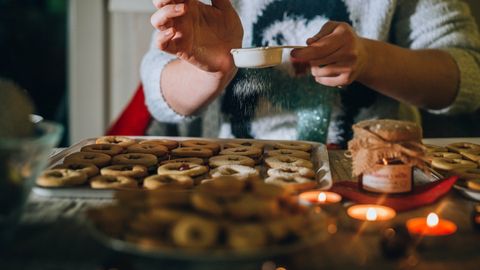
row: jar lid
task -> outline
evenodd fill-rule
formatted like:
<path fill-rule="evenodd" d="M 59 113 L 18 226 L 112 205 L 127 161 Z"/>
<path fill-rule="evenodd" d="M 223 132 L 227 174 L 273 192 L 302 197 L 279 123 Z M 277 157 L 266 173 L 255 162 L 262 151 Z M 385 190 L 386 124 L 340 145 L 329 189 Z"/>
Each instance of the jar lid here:
<path fill-rule="evenodd" d="M 354 132 L 356 128 L 362 129 L 366 129 L 382 138 L 384 140 L 389 142 L 408 141 L 421 141 L 422 137 L 422 130 L 420 126 L 414 122 L 404 121 L 385 119 L 379 120 L 369 120 L 363 121 L 358 123 L 353 126 Z"/>

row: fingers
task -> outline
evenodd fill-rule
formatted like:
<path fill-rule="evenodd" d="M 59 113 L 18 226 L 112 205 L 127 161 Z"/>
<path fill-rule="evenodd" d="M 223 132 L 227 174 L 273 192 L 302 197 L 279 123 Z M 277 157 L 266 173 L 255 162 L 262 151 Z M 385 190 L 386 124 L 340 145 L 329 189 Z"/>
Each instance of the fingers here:
<path fill-rule="evenodd" d="M 329 22 L 326 22 L 318 33 L 312 37 L 308 39 L 307 40 L 307 45 L 309 45 L 328 35 L 334 31 L 335 29 L 339 24 L 338 22 L 331 21 L 327 21 Z"/>
<path fill-rule="evenodd" d="M 231 0 L 212 0 L 212 6 L 217 8 L 221 10 L 226 10 L 233 9 L 232 5 L 230 1 Z"/>
<path fill-rule="evenodd" d="M 341 74 L 337 76 L 327 77 L 315 77 L 315 81 L 323 85 L 333 87 L 337 87 L 341 88 L 342 87 L 350 84 L 348 81 L 347 75 L 345 74 Z"/>
<path fill-rule="evenodd" d="M 315 77 L 334 77 L 344 73 L 350 73 L 351 71 L 348 65 L 340 64 L 330 64 L 332 65 L 320 66 L 311 66 L 311 74 Z"/>
<path fill-rule="evenodd" d="M 172 19 L 179 17 L 185 14 L 185 4 L 181 3 L 182 4 L 171 4 L 164 6 L 158 10 L 152 15 L 151 19 L 151 23 L 155 28 L 160 30 L 164 30 L 172 26 Z"/>
<path fill-rule="evenodd" d="M 156 37 L 156 44 L 158 49 L 169 52 L 174 52 L 174 43 L 172 40 L 175 35 L 175 32 L 173 28 L 168 28 L 168 29 L 160 31 L 157 32 Z"/>
<path fill-rule="evenodd" d="M 152 1 L 154 6 L 158 9 L 159 9 L 168 4 L 173 3 L 175 2 L 172 0 L 154 0 Z"/>
<path fill-rule="evenodd" d="M 186 2 L 184 1 L 186 0 L 153 0 L 153 5 L 158 9 L 159 9 L 169 4 L 182 3 Z"/>
<path fill-rule="evenodd" d="M 324 39 L 305 48 L 292 50 L 291 55 L 294 58 L 302 60 L 307 62 L 312 60 L 325 58 L 331 55 L 340 50 L 343 45 L 340 40 L 333 37 L 328 37 Z"/>
<path fill-rule="evenodd" d="M 326 66 L 311 66 L 311 73 L 314 77 L 317 82 L 324 85 L 333 87 L 344 86 L 348 85 L 352 83 L 354 79 L 354 73 L 352 67 L 347 63 L 339 63 Z"/>
<path fill-rule="evenodd" d="M 347 36 L 338 34 L 339 30 L 334 29 L 326 35 L 320 35 L 325 27 L 315 36 L 320 38 L 315 40 L 315 42 L 310 42 L 308 47 L 300 49 L 296 49 L 292 50 L 291 55 L 292 57 L 301 59 L 304 61 L 309 61 L 326 57 L 334 53 L 339 50 L 343 47 L 348 45 L 348 42 L 351 42 Z M 327 26 L 327 28 L 334 27 L 332 26 Z"/>
<path fill-rule="evenodd" d="M 342 59 L 342 55 L 337 53 L 333 53 L 323 58 L 316 59 L 309 61 L 309 62 L 312 67 L 315 66 L 323 66 L 330 65 L 336 63 L 340 61 L 344 61 L 347 59 Z"/>
<path fill-rule="evenodd" d="M 329 21 L 322 28 L 314 37 L 308 39 L 307 42 L 308 47 L 303 49 L 297 49 L 292 51 L 292 57 L 301 59 L 305 61 L 309 61 L 325 57 L 344 47 L 346 48 L 353 45 L 356 36 L 349 25 L 345 23 Z"/>
<path fill-rule="evenodd" d="M 356 79 L 361 72 L 367 58 L 364 48 L 351 26 L 345 23 L 331 21 L 326 23 L 318 33 L 307 41 L 308 47 L 301 49 L 292 50 L 291 57 L 296 60 L 310 63 L 310 70 L 316 81 L 321 84 L 334 87 L 349 85 Z"/>

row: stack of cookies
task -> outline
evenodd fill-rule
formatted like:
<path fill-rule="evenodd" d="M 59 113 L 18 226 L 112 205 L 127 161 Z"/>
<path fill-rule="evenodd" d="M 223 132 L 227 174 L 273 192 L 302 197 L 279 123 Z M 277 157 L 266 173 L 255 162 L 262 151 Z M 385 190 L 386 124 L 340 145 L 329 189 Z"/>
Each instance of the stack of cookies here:
<path fill-rule="evenodd" d="M 178 141 L 163 139 L 137 140 L 128 137 L 106 136 L 97 139 L 94 144 L 83 146 L 80 151 L 69 155 L 64 158 L 63 163 L 44 172 L 37 180 L 37 185 L 44 187 L 89 186 L 95 189 L 135 189 L 139 188 L 150 189 L 189 189 L 206 180 L 224 176 L 232 176 L 242 180 L 251 177 L 259 177 L 270 183 L 283 186 L 293 191 L 315 188 L 317 184 L 315 180 L 315 165 L 311 161 L 312 144 L 300 142 L 273 142 L 268 145 L 262 142 L 252 140 L 238 141 L 228 141 L 222 144 L 217 142 L 204 140 L 190 140 Z"/>
<path fill-rule="evenodd" d="M 324 231 L 325 221 L 320 213 L 315 213 L 301 205 L 292 197 L 286 196 L 287 191 L 282 187 L 265 183 L 253 177 L 242 179 L 230 176 L 223 176 L 204 182 L 191 192 L 158 190 L 146 192 L 117 192 L 117 204 L 96 209 L 89 211 L 88 215 L 97 230 L 113 238 L 130 242 L 138 245 L 144 249 L 164 250 L 173 249 L 204 251 L 210 255 L 216 250 L 249 251 L 257 251 L 266 247 L 288 245 L 304 239 L 317 239 Z"/>
<path fill-rule="evenodd" d="M 480 170 L 479 166 L 480 162 L 480 145 L 466 142 L 457 142 L 445 146 L 425 145 L 427 154 L 426 155 L 427 162 L 431 165 L 432 168 L 436 170 L 444 176 L 453 175 L 458 175 L 465 185 L 470 189 L 480 192 Z"/>

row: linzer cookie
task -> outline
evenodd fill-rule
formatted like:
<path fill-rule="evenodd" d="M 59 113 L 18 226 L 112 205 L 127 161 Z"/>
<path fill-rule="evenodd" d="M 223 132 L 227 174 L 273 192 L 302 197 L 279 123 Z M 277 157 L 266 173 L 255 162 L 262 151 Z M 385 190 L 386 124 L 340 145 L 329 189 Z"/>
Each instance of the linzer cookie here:
<path fill-rule="evenodd" d="M 316 211 L 300 204 L 296 198 L 287 196 L 288 192 L 284 187 L 264 183 L 255 177 L 242 180 L 232 177 L 223 176 L 218 178 L 205 180 L 190 192 L 178 190 L 162 189 L 138 193 L 133 190 L 116 192 L 115 205 L 106 205 L 99 208 L 88 210 L 87 217 L 92 221 L 93 229 L 105 237 L 109 237 L 116 242 L 128 244 L 134 250 L 147 250 L 159 253 L 167 249 L 186 258 L 192 253 L 195 259 L 211 256 L 219 258 L 242 258 L 243 254 L 264 254 L 274 249 L 287 250 L 291 247 L 297 248 L 307 243 L 311 245 L 324 238 L 326 230 L 326 217 L 323 212 Z M 159 179 L 161 184 L 171 185 L 171 181 L 178 183 L 177 179 L 166 179 Z"/>
<path fill-rule="evenodd" d="M 453 143 L 446 146 L 448 149 L 454 152 L 460 153 L 462 151 L 473 151 L 480 150 L 480 145 L 472 143 L 464 142 L 456 142 L 458 143 Z"/>
<path fill-rule="evenodd" d="M 170 150 L 177 148 L 179 144 L 177 141 L 166 139 L 153 139 L 149 140 L 146 140 L 138 142 L 141 144 L 152 145 L 160 145 L 165 146 Z"/>
<path fill-rule="evenodd" d="M 92 145 L 87 145 L 81 148 L 80 152 L 88 152 L 101 153 L 106 154 L 112 156 L 123 153 L 124 148 L 118 145 L 112 144 L 90 144 Z"/>
<path fill-rule="evenodd" d="M 440 152 L 448 152 L 448 149 L 446 147 L 440 146 L 429 144 L 424 144 L 425 148 L 425 152 L 427 153 Z"/>
<path fill-rule="evenodd" d="M 118 145 L 123 147 L 127 147 L 135 143 L 135 140 L 127 137 L 119 136 L 105 136 L 98 138 L 96 141 L 97 144 L 111 144 Z"/>
<path fill-rule="evenodd" d="M 246 156 L 254 160 L 257 164 L 261 162 L 262 152 L 262 150 L 256 147 L 242 146 L 243 147 L 238 147 L 230 148 L 222 150 L 219 154 L 222 155 L 235 155 Z"/>
<path fill-rule="evenodd" d="M 209 166 L 213 168 L 214 168 L 225 165 L 241 165 L 245 166 L 254 167 L 256 162 L 252 159 L 246 156 L 236 155 L 221 155 L 219 156 L 215 156 L 210 158 L 209 161 Z"/>
<path fill-rule="evenodd" d="M 432 168 L 438 174 L 445 177 L 454 175 L 459 177 L 460 181 L 457 182 L 457 185 L 468 188 L 473 191 L 478 191 L 479 186 L 478 185 L 480 177 L 480 170 L 479 166 L 480 160 L 480 145 L 475 143 L 467 142 L 455 142 L 447 145 L 448 146 L 427 145 L 427 151 L 426 159 Z M 440 152 L 434 152 L 439 149 L 443 150 Z M 435 151 L 430 151 L 432 149 Z"/>
<path fill-rule="evenodd" d="M 86 174 L 87 179 L 71 188 L 61 191 L 73 193 L 77 190 L 94 188 L 113 189 L 134 186 L 129 179 L 133 179 L 137 188 L 145 190 L 156 189 L 166 190 L 193 189 L 208 178 L 217 178 L 232 177 L 241 181 L 254 176 L 263 184 L 269 177 L 272 184 L 284 187 L 288 186 L 288 190 L 296 192 L 300 190 L 330 185 L 332 180 L 330 176 L 323 178 L 328 171 L 328 157 L 325 147 L 317 143 L 289 141 L 268 141 L 244 139 L 240 140 L 222 139 L 204 139 L 172 140 L 160 138 L 138 138 L 115 136 L 107 136 L 98 138 L 85 140 L 54 156 L 50 167 L 74 170 Z M 99 197 L 110 197 L 112 193 L 96 191 Z M 57 186 L 72 186 L 67 182 Z M 47 186 L 38 184 L 36 188 Z M 95 177 L 99 175 L 105 177 Z"/>
<path fill-rule="evenodd" d="M 476 161 L 474 162 L 480 163 L 480 149 L 476 149 L 478 150 L 470 150 L 462 151 L 464 150 L 459 151 L 460 155 L 461 155 L 467 159 L 468 159 L 472 161 Z"/>
<path fill-rule="evenodd" d="M 177 148 L 172 150 L 172 156 L 176 158 L 176 157 L 180 157 L 182 158 L 187 157 L 191 157 L 208 158 L 212 156 L 213 156 L 213 152 L 210 148 L 202 147 L 180 147 L 182 148 Z"/>
<path fill-rule="evenodd" d="M 214 142 L 207 141 L 201 140 L 186 140 L 181 142 L 181 146 L 184 147 L 189 147 L 206 148 L 210 149 L 213 153 L 214 154 L 218 153 L 220 149 L 220 145 Z"/>
<path fill-rule="evenodd" d="M 207 172 L 208 172 L 208 167 L 200 165 L 193 163 L 166 163 L 168 164 L 161 165 L 158 169 L 157 171 L 158 175 L 184 175 L 193 177 L 201 175 Z"/>
<path fill-rule="evenodd" d="M 284 155 L 296 157 L 307 160 L 310 160 L 310 153 L 304 151 L 288 149 L 280 149 L 276 150 L 271 150 L 266 153 L 267 156 L 271 156 Z"/>
<path fill-rule="evenodd" d="M 426 154 L 426 160 L 431 163 L 434 159 L 438 158 L 451 159 L 449 160 L 456 159 L 460 159 L 463 157 L 460 154 L 451 152 L 431 152 Z"/>
<path fill-rule="evenodd" d="M 231 148 L 247 146 L 248 147 L 255 147 L 263 150 L 265 146 L 265 143 L 253 141 L 235 141 L 233 142 L 229 142 L 225 144 L 224 143 L 224 148 Z"/>
<path fill-rule="evenodd" d="M 308 143 L 298 142 L 291 141 L 287 142 L 279 142 L 274 144 L 274 148 L 279 149 L 286 149 L 302 151 L 309 152 L 311 151 L 312 145 Z"/>

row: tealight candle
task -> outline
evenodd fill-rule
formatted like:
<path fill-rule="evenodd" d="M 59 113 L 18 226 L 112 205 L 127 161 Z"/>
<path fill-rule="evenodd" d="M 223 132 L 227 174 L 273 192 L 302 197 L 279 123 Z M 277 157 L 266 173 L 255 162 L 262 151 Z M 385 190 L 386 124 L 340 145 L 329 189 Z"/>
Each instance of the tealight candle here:
<path fill-rule="evenodd" d="M 305 202 L 311 204 L 316 204 L 321 205 L 332 204 L 340 202 L 343 198 L 338 194 L 333 192 L 312 190 L 314 191 L 310 191 L 304 192 L 299 195 L 299 199 L 303 202 Z"/>
<path fill-rule="evenodd" d="M 409 232 L 414 235 L 425 236 L 443 236 L 452 234 L 456 232 L 457 226 L 451 221 L 439 218 L 437 214 L 431 212 L 426 218 L 422 217 L 418 218 L 414 218 L 407 221 L 406 225 Z"/>
<path fill-rule="evenodd" d="M 396 216 L 395 210 L 389 207 L 377 205 L 372 205 L 367 204 L 363 205 L 354 205 L 347 209 L 347 214 L 351 217 L 358 220 L 369 221 L 385 221 L 390 220 Z"/>
<path fill-rule="evenodd" d="M 354 227 L 360 229 L 360 231 L 377 231 L 380 229 L 388 226 L 390 221 L 396 216 L 395 210 L 389 207 L 384 206 L 367 204 L 361 205 L 353 205 L 347 209 L 347 215 L 353 219 L 350 222 Z"/>
<path fill-rule="evenodd" d="M 431 212 L 426 218 L 424 217 L 414 218 L 407 221 L 406 226 L 409 232 L 412 236 L 416 236 L 417 243 L 416 244 L 420 250 L 425 249 L 435 249 L 444 248 L 452 239 L 451 235 L 455 233 L 458 227 L 451 221 L 439 218 L 437 214 Z"/>
<path fill-rule="evenodd" d="M 311 206 L 316 206 L 320 208 L 326 212 L 333 215 L 336 215 L 342 211 L 340 211 L 342 206 L 340 203 L 343 198 L 338 194 L 333 192 L 318 190 L 308 191 L 304 192 L 299 195 L 299 202 L 304 205 Z"/>

